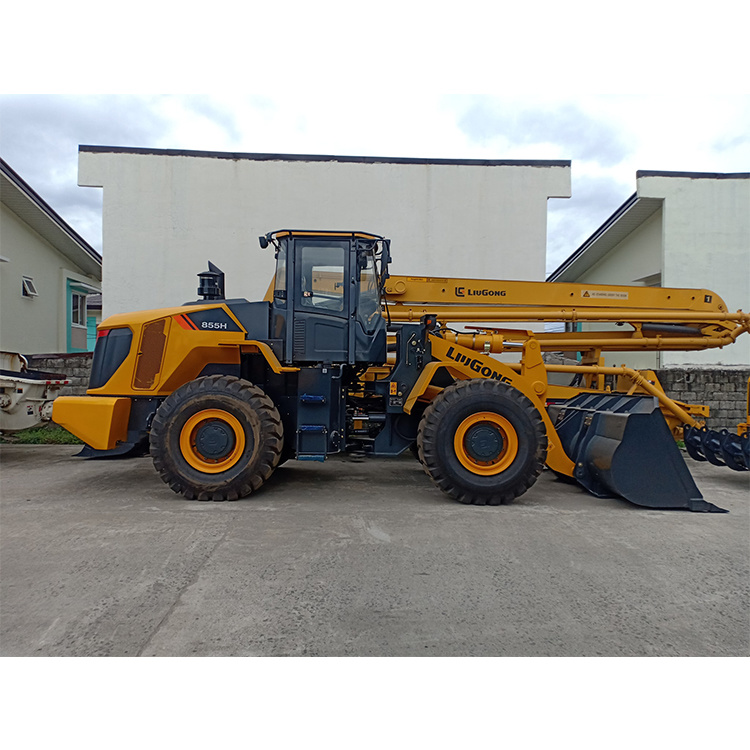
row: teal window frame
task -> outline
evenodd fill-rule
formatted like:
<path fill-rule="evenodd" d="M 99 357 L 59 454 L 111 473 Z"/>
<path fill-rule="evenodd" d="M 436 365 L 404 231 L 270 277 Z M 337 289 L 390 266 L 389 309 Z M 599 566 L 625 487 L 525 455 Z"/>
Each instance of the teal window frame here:
<path fill-rule="evenodd" d="M 73 324 L 73 295 L 81 295 L 85 297 L 91 291 L 74 280 L 68 278 L 66 288 L 66 348 L 68 353 L 77 353 L 90 351 L 94 350 L 89 343 L 88 326 L 88 321 L 86 316 L 85 301 L 84 303 L 83 318 L 83 323 Z M 87 331 L 87 344 L 86 348 L 77 348 L 72 346 L 72 329 L 74 325 Z"/>

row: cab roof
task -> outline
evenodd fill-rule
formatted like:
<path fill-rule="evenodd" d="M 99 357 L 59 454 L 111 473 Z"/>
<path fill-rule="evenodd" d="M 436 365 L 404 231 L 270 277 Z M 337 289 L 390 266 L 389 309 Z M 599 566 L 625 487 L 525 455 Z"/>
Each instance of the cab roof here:
<path fill-rule="evenodd" d="M 385 240 L 383 236 L 365 232 L 357 231 L 332 231 L 310 230 L 292 230 L 287 229 L 283 230 L 277 230 L 269 233 L 265 236 L 269 241 L 273 239 L 280 239 L 284 237 L 336 237 L 357 238 L 373 240 Z"/>

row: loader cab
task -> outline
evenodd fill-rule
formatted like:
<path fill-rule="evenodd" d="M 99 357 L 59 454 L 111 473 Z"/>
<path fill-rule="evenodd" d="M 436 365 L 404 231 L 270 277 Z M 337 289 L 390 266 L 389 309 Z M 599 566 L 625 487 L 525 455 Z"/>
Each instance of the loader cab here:
<path fill-rule="evenodd" d="M 389 259 L 389 241 L 379 236 L 364 233 L 279 231 L 260 238 L 262 247 L 274 246 L 276 253 L 276 268 L 271 317 L 272 337 L 283 342 L 285 363 L 380 364 L 386 361 L 386 323 L 381 314 L 381 296 Z"/>

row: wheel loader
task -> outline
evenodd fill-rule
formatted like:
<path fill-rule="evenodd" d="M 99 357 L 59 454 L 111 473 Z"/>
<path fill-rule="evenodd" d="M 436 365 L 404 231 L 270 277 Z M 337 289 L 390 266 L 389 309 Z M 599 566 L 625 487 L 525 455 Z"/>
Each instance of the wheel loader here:
<path fill-rule="evenodd" d="M 670 400 L 653 372 L 604 365 L 603 352 L 698 350 L 729 345 L 750 328 L 750 314 L 728 311 L 721 297 L 708 290 L 396 276 L 389 274 L 390 240 L 367 232 L 281 230 L 259 237 L 261 247 L 276 254 L 276 272 L 263 301 L 224 298 L 224 274 L 212 263 L 199 276 L 198 300 L 175 307 L 110 316 L 99 325 L 87 396 L 57 398 L 52 418 L 86 443 L 81 455 L 91 458 L 150 453 L 159 476 L 176 492 L 197 500 L 236 500 L 260 489 L 279 465 L 288 460 L 321 461 L 336 453 L 394 457 L 411 450 L 437 487 L 459 502 L 480 505 L 506 504 L 530 488 L 545 467 L 600 497 L 622 497 L 642 507 L 721 511 L 701 497 L 674 439 L 682 436 L 692 456 L 746 471 L 750 463 L 747 435 L 705 430 L 706 407 Z M 564 324 L 565 330 L 544 330 L 548 323 Z M 567 360 L 556 364 L 553 353 L 566 352 Z"/>

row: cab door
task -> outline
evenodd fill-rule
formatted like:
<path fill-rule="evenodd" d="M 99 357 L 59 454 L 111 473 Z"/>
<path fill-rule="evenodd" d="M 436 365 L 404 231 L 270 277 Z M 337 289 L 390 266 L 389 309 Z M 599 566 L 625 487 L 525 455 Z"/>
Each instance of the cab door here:
<path fill-rule="evenodd" d="M 292 348 L 294 362 L 317 362 L 346 363 L 350 361 L 349 332 L 352 281 L 350 263 L 350 240 L 299 237 L 294 240 L 294 318 Z"/>

